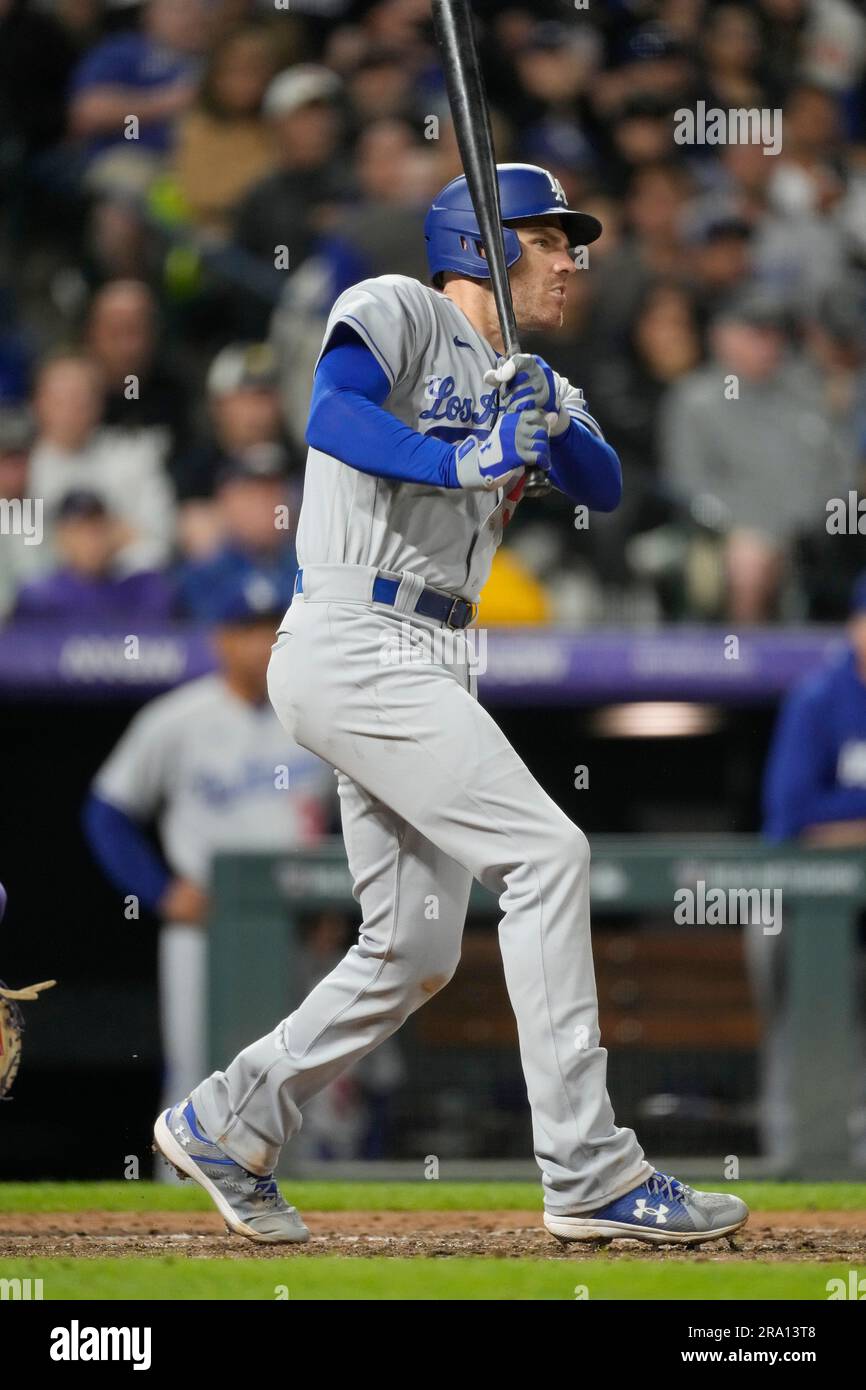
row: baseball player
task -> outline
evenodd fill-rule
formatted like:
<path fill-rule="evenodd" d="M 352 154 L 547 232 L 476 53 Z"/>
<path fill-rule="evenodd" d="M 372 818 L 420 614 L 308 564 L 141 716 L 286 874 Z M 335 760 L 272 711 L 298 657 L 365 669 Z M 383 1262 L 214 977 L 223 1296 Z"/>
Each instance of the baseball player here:
<path fill-rule="evenodd" d="M 468 627 L 505 525 L 519 503 L 527 464 L 539 467 L 574 501 L 603 511 L 615 508 L 622 492 L 619 462 L 586 409 L 581 392 L 537 357 L 504 358 L 488 270 L 465 180 L 458 177 L 437 196 L 424 222 L 432 286 L 401 276 L 383 275 L 348 288 L 332 307 L 314 377 L 295 597 L 280 626 L 268 672 L 269 697 L 289 734 L 337 768 L 345 846 L 363 919 L 358 941 L 290 1016 L 155 1121 L 155 1146 L 208 1192 L 231 1229 L 259 1241 L 304 1241 L 309 1234 L 298 1212 L 283 1200 L 272 1175 L 282 1146 L 300 1129 L 304 1103 L 350 1064 L 380 1044 L 450 979 L 457 965 L 472 877 L 497 894 L 502 912 L 499 934 L 508 992 L 516 1017 L 548 1230 L 565 1241 L 628 1236 L 652 1242 L 696 1243 L 733 1232 L 747 1220 L 748 1208 L 735 1196 L 699 1192 L 652 1168 L 631 1130 L 617 1127 L 606 1087 L 606 1049 L 601 1048 L 590 934 L 588 841 L 541 788 L 477 698 Z M 536 166 L 513 164 L 498 167 L 506 250 L 518 327 L 523 331 L 558 328 L 575 262 L 573 251 L 601 235 L 597 219 L 571 209 L 557 179 Z M 384 655 L 408 628 L 426 659 L 393 662 Z"/>
<path fill-rule="evenodd" d="M 208 890 L 213 856 L 220 850 L 269 851 L 316 845 L 325 833 L 334 799 L 334 771 L 288 738 L 267 699 L 265 678 L 281 592 L 263 575 L 250 574 L 242 584 L 215 586 L 210 614 L 220 669 L 151 700 L 133 720 L 96 776 L 84 812 L 84 826 L 91 848 L 106 874 L 124 894 L 132 894 L 163 919 L 158 948 L 158 980 L 166 1104 L 193 1085 L 204 1069 Z M 161 846 L 155 849 L 145 831 L 148 823 L 158 821 Z"/>

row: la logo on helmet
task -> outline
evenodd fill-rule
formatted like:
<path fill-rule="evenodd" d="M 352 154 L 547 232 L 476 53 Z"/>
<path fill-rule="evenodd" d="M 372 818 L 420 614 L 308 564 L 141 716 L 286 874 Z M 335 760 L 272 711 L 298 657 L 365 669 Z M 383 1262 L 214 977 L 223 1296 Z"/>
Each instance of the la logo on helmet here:
<path fill-rule="evenodd" d="M 557 202 L 567 203 L 566 195 L 559 180 L 551 173 L 546 171 L 553 192 Z"/>

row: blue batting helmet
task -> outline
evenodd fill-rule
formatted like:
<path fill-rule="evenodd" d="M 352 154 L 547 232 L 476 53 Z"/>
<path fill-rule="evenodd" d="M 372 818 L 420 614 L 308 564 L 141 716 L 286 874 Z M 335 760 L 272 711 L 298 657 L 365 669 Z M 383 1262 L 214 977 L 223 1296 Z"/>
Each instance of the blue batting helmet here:
<path fill-rule="evenodd" d="M 522 250 L 517 233 L 508 226 L 510 222 L 540 216 L 558 216 L 572 246 L 588 245 L 600 236 L 603 227 L 595 216 L 570 209 L 560 182 L 549 171 L 534 165 L 514 163 L 497 165 L 507 267 L 512 266 L 521 256 Z M 475 278 L 489 278 L 488 263 L 481 253 L 480 232 L 465 177 L 460 176 L 449 183 L 435 198 L 425 218 L 424 231 L 431 277 L 443 270 L 451 270 Z"/>

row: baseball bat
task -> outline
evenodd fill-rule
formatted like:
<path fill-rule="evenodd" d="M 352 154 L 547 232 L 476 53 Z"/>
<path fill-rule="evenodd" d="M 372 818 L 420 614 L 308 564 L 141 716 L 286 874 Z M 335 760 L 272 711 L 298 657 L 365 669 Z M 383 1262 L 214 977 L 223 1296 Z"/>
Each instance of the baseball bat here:
<path fill-rule="evenodd" d="M 520 352 L 516 321 L 506 263 L 501 208 L 491 121 L 475 39 L 473 20 L 468 0 L 432 0 L 434 28 L 440 51 L 457 141 L 472 202 L 490 270 L 490 275 L 506 357 Z M 543 469 L 526 467 L 524 494 L 538 496 L 550 491 L 550 482 Z"/>

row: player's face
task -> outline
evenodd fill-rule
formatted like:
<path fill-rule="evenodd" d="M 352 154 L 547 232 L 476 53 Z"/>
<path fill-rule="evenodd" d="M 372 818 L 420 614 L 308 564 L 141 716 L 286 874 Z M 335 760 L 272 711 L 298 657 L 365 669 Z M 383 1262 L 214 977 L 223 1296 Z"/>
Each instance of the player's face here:
<path fill-rule="evenodd" d="M 539 222 L 516 228 L 522 249 L 522 256 L 511 269 L 510 278 L 517 325 L 522 331 L 550 331 L 562 327 L 567 284 L 576 268 L 566 235 L 556 221 Z"/>

